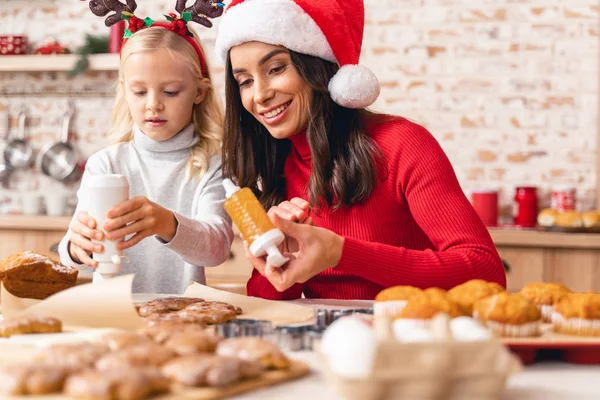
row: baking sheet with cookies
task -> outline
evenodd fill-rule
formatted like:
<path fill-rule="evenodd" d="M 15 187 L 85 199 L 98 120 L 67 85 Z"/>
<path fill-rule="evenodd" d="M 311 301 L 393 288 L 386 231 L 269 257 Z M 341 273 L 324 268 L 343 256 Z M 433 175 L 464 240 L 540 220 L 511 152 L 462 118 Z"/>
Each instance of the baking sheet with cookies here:
<path fill-rule="evenodd" d="M 63 291 L 42 301 L 16 298 L 4 290 L 2 306 L 8 320 L 25 315 L 55 317 L 63 321 L 63 332 L 21 335 L 15 335 L 8 338 L 0 339 L 0 366 L 30 362 L 38 351 L 48 346 L 86 342 L 94 342 L 106 333 L 115 332 L 131 331 L 145 325 L 144 320 L 138 316 L 134 303 L 140 301 L 147 301 L 160 296 L 154 295 L 143 296 L 131 294 L 131 284 L 134 276 L 122 276 L 101 283 L 82 285 Z M 226 301 L 243 309 L 241 317 L 271 320 L 275 326 L 282 324 L 312 322 L 316 311 L 312 308 L 290 303 L 281 303 L 235 295 L 198 285 L 191 285 L 183 297 L 201 297 L 207 300 L 218 301 Z M 194 388 L 171 384 L 171 391 L 167 394 L 152 398 L 165 399 L 218 399 L 299 378 L 310 373 L 308 365 L 291 359 L 289 367 L 281 370 L 267 370 L 258 377 L 244 380 L 221 387 L 208 387 Z M 64 395 L 1 397 L 19 399 L 62 399 Z"/>
<path fill-rule="evenodd" d="M 547 361 L 554 360 L 577 364 L 600 364 L 600 337 L 587 337 L 563 334 L 554 332 L 551 324 L 543 324 L 541 331 L 541 335 L 536 337 L 516 338 L 502 338 L 501 342 L 505 344 L 508 348 L 520 358 L 523 364 L 531 364 L 538 361 Z"/>
<path fill-rule="evenodd" d="M 178 385 L 172 385 L 169 393 L 153 396 L 152 399 L 159 400 L 191 399 L 204 400 L 214 400 L 223 399 L 235 395 L 282 383 L 300 378 L 310 373 L 310 368 L 304 363 L 294 360 L 290 360 L 290 365 L 288 369 L 284 370 L 279 370 L 267 371 L 257 378 L 243 381 L 220 388 L 191 388 Z M 9 363 L 27 362 L 34 358 L 38 350 L 34 346 L 18 345 L 8 345 L 4 343 L 0 343 L 0 367 Z M 56 400 L 70 398 L 64 395 L 58 394 L 52 394 L 50 395 L 38 395 L 2 397 L 2 399 L 21 400 Z"/>

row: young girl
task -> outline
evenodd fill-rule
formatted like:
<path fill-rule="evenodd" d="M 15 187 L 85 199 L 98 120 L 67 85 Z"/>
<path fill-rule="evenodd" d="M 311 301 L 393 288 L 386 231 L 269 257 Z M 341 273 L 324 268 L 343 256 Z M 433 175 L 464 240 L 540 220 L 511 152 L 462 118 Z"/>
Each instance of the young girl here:
<path fill-rule="evenodd" d="M 220 153 L 223 113 L 211 82 L 204 53 L 198 43 L 184 32 L 178 18 L 172 23 L 159 23 L 133 33 L 122 48 L 118 89 L 113 114 L 113 127 L 109 136 L 117 143 L 89 157 L 81 184 L 82 189 L 91 175 L 108 174 L 124 174 L 130 184 L 130 199 L 108 211 L 108 221 L 101 227 L 88 215 L 80 202 L 67 234 L 60 244 L 59 251 L 62 262 L 90 272 L 97 264 L 90 254 L 102 251 L 102 246 L 90 240 L 103 238 L 102 228 L 109 240 L 126 239 L 118 245 L 130 260 L 121 266 L 121 274 L 135 273 L 133 291 L 152 293 L 182 293 L 191 280 L 205 284 L 204 266 L 217 266 L 227 259 L 233 236 L 231 223 L 222 205 L 225 197 L 221 182 Z M 135 30 L 137 18 L 131 16 L 128 32 Z"/>
<path fill-rule="evenodd" d="M 225 174 L 240 185 L 255 189 L 274 222 L 288 237 L 285 247 L 292 259 L 280 269 L 267 264 L 265 260 L 248 256 L 255 268 L 247 286 L 248 295 L 274 299 L 315 298 L 373 299 L 381 289 L 395 285 L 450 288 L 470 279 L 479 278 L 505 285 L 506 279 L 501 260 L 485 227 L 462 192 L 450 162 L 433 136 L 424 128 L 403 118 L 376 114 L 365 110 L 379 95 L 378 81 L 372 72 L 359 65 L 364 25 L 363 0 L 232 0 L 221 20 L 216 44 L 217 52 L 227 63 L 225 136 L 223 145 Z"/>

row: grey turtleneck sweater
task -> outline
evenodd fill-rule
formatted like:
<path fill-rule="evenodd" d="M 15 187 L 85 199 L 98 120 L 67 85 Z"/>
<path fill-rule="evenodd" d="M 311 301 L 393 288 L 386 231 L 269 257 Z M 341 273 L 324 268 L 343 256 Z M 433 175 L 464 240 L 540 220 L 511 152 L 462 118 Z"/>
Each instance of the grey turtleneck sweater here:
<path fill-rule="evenodd" d="M 130 187 L 130 197 L 143 196 L 173 212 L 178 222 L 176 234 L 170 242 L 166 243 L 156 237 L 149 237 L 124 252 L 129 261 L 121 265 L 121 274 L 135 273 L 133 292 L 182 294 L 190 281 L 205 283 L 204 266 L 218 266 L 228 258 L 233 235 L 231 222 L 223 207 L 225 195 L 222 183 L 220 156 L 215 156 L 211 159 L 207 173 L 199 180 L 185 179 L 191 149 L 198 141 L 192 124 L 170 139 L 162 142 L 153 141 L 136 126 L 133 141 L 113 145 L 91 156 L 87 162 L 78 196 L 80 200 L 75 214 L 80 210 L 85 210 L 81 191 L 90 175 L 109 174 L 122 174 L 127 177 Z M 78 268 L 82 274 L 92 272 L 92 268 L 74 262 L 68 253 L 69 231 L 60 243 L 59 252 L 62 263 Z"/>

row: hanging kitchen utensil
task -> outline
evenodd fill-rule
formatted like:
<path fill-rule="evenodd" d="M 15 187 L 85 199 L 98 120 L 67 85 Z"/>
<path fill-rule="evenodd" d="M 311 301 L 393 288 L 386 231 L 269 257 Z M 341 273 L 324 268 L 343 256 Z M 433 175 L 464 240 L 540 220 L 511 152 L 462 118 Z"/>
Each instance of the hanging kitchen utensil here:
<path fill-rule="evenodd" d="M 78 166 L 78 158 L 77 153 L 74 148 L 69 142 L 69 132 L 71 119 L 74 113 L 74 107 L 72 102 L 70 101 L 66 112 L 63 117 L 62 129 L 59 141 L 44 149 L 39 158 L 39 167 L 44 174 L 57 180 L 63 182 L 67 182 L 76 179 L 80 173 Z"/>
<path fill-rule="evenodd" d="M 6 163 L 0 163 L 0 184 L 5 187 L 12 172 L 12 167 Z M 9 108 L 7 104 L 6 109 L 6 129 L 4 137 L 4 140 L 9 141 L 10 120 L 9 122 L 10 117 Z"/>
<path fill-rule="evenodd" d="M 24 168 L 29 166 L 32 162 L 34 160 L 32 148 L 25 138 L 26 105 L 22 103 L 20 114 L 19 112 L 18 124 L 17 137 L 8 143 L 4 151 L 4 159 L 7 164 L 14 168 Z"/>

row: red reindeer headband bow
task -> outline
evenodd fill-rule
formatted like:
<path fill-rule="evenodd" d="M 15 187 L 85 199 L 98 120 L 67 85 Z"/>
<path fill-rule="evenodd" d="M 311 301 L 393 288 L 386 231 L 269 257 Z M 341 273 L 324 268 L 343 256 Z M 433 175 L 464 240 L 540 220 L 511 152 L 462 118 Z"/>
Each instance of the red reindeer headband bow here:
<path fill-rule="evenodd" d="M 105 26 L 111 26 L 124 19 L 128 21 L 128 28 L 125 32 L 123 39 L 123 43 L 136 32 L 141 29 L 152 27 L 159 27 L 170 30 L 186 39 L 193 47 L 197 53 L 199 58 L 203 77 L 207 75 L 207 68 L 204 56 L 197 42 L 193 39 L 193 35 L 187 25 L 188 22 L 193 21 L 209 28 L 213 26 L 209 18 L 216 18 L 222 15 L 224 4 L 210 0 L 196 0 L 192 6 L 186 8 L 186 4 L 187 0 L 177 0 L 175 9 L 179 14 L 179 16 L 171 12 L 167 17 L 168 23 L 160 22 L 156 22 L 150 18 L 141 19 L 135 16 L 134 12 L 137 7 L 136 0 L 126 0 L 126 5 L 117 0 L 91 0 L 89 6 L 91 10 L 95 15 L 103 17 L 111 12 L 115 12 L 108 16 L 105 21 Z"/>

